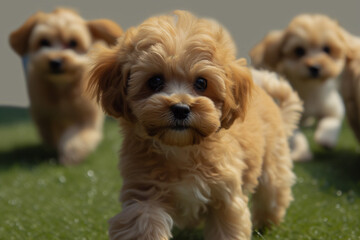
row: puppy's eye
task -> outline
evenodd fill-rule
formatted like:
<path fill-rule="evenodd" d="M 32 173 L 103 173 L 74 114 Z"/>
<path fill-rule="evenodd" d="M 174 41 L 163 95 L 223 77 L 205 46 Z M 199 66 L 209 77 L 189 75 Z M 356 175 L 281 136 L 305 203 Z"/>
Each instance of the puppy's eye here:
<path fill-rule="evenodd" d="M 47 39 L 44 38 L 40 40 L 39 43 L 39 47 L 50 47 L 51 46 L 51 42 Z"/>
<path fill-rule="evenodd" d="M 302 47 L 296 47 L 294 50 L 295 55 L 300 58 L 301 57 L 305 55 L 306 53 L 305 49 Z"/>
<path fill-rule="evenodd" d="M 76 48 L 78 46 L 78 42 L 74 39 L 71 39 L 68 43 L 68 47 L 71 48 Z"/>
<path fill-rule="evenodd" d="M 207 86 L 207 80 L 201 77 L 197 78 L 194 84 L 194 86 L 195 90 L 200 91 L 201 91 L 201 92 L 206 90 Z"/>
<path fill-rule="evenodd" d="M 331 48 L 330 47 L 326 45 L 327 46 L 324 46 L 322 50 L 326 53 L 329 54 L 331 53 Z"/>
<path fill-rule="evenodd" d="M 164 86 L 164 80 L 163 76 L 159 75 L 158 75 L 151 77 L 148 81 L 148 86 L 152 91 L 156 92 L 161 91 Z"/>

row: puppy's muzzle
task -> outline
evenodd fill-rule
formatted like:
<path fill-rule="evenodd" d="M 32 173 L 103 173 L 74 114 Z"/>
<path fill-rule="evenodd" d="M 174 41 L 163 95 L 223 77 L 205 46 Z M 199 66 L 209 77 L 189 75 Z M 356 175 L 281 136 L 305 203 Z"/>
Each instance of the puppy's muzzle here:
<path fill-rule="evenodd" d="M 64 60 L 62 59 L 52 59 L 48 61 L 50 62 L 49 63 L 50 71 L 55 74 L 59 74 L 63 72 L 63 70 Z"/>

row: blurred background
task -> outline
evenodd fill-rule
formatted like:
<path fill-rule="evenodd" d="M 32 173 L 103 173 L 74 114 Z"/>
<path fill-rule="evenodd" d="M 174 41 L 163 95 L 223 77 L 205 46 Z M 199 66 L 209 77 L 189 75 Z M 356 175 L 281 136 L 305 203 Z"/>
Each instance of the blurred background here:
<path fill-rule="evenodd" d="M 151 16 L 170 12 L 175 9 L 190 10 L 198 16 L 216 19 L 230 31 L 238 48 L 238 57 L 244 57 L 248 59 L 248 53 L 251 48 L 264 37 L 269 30 L 284 28 L 293 17 L 301 13 L 320 13 L 325 14 L 337 20 L 345 28 L 352 33 L 360 36 L 360 17 L 359 12 L 360 4 L 358 0 L 351 1 L 347 0 L 324 0 L 320 1 L 308 0 L 295 1 L 277 0 L 265 1 L 235 0 L 231 1 L 227 0 L 191 0 L 176 1 L 172 0 L 120 0 L 116 1 L 104 0 L 93 1 L 85 0 L 60 1 L 36 0 L 1 0 L 0 5 L 0 57 L 1 61 L 0 68 L 0 105 L 27 107 L 29 103 L 26 88 L 26 84 L 20 58 L 9 47 L 8 38 L 9 34 L 20 26 L 29 16 L 38 11 L 48 12 L 59 6 L 72 8 L 78 11 L 83 18 L 87 19 L 108 18 L 120 24 L 124 30 L 141 22 Z"/>

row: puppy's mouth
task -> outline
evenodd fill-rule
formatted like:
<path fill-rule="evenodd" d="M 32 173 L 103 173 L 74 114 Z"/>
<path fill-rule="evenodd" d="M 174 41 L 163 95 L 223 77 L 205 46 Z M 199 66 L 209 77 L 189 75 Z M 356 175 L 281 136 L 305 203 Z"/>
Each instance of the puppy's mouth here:
<path fill-rule="evenodd" d="M 169 128 L 176 131 L 182 131 L 187 130 L 191 127 L 184 124 L 175 124 L 169 127 Z"/>
<path fill-rule="evenodd" d="M 149 136 L 154 137 L 159 140 L 166 145 L 183 146 L 198 144 L 206 137 L 206 134 L 195 128 L 193 126 L 181 124 L 175 124 L 173 125 L 169 125 L 161 127 L 146 129 Z"/>
<path fill-rule="evenodd" d="M 154 126 L 150 127 L 147 127 L 146 129 L 149 136 L 154 136 L 158 134 L 161 135 L 170 130 L 170 131 L 181 132 L 190 131 L 194 131 L 200 134 L 200 135 L 204 135 L 201 132 L 194 128 L 189 125 L 183 124 L 173 124 L 171 125 L 155 127 Z"/>
<path fill-rule="evenodd" d="M 50 70 L 47 73 L 47 74 L 49 78 L 54 79 L 58 79 L 56 80 L 63 79 L 71 79 L 75 78 L 75 79 L 80 77 L 81 71 L 75 71 L 72 69 L 65 68 L 67 69 L 62 68 L 64 69 Z"/>
<path fill-rule="evenodd" d="M 54 69 L 50 71 L 50 74 L 55 75 L 61 75 L 66 73 L 66 71 L 62 69 L 58 69 L 54 70 Z"/>
<path fill-rule="evenodd" d="M 329 79 L 329 77 L 323 76 L 314 76 L 310 75 L 306 78 L 310 81 L 320 82 L 324 82 Z"/>

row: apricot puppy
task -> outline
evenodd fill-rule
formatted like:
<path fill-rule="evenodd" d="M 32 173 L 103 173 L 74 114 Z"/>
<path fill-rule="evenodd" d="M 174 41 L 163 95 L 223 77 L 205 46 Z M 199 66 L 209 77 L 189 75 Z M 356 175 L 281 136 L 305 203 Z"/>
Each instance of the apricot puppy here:
<path fill-rule="evenodd" d="M 58 152 L 60 162 L 64 164 L 75 164 L 80 162 L 95 148 L 102 137 L 103 114 L 95 102 L 83 95 L 83 90 L 86 85 L 85 75 L 88 58 L 87 53 L 96 42 L 103 42 L 107 44 L 114 44 L 116 40 L 122 33 L 121 28 L 112 21 L 104 19 L 100 20 L 86 21 L 75 12 L 69 9 L 59 8 L 50 13 L 39 12 L 30 17 L 24 24 L 10 35 L 10 44 L 14 51 L 22 57 L 27 83 L 27 87 L 30 100 L 30 106 L 31 114 L 44 143 L 54 147 Z"/>
<path fill-rule="evenodd" d="M 89 87 L 108 114 L 119 119 L 122 128 L 123 142 L 120 158 L 120 167 L 123 183 L 121 193 L 122 211 L 110 220 L 110 239 L 164 240 L 171 238 L 171 230 L 174 224 L 180 228 L 193 226 L 205 219 L 205 239 L 251 239 L 252 226 L 260 228 L 281 222 L 292 199 L 291 188 L 294 182 L 294 177 L 287 139 L 297 122 L 299 113 L 291 110 L 285 115 L 294 121 L 285 124 L 281 110 L 264 91 L 253 83 L 252 75 L 244 59 L 235 60 L 236 51 L 232 38 L 224 28 L 213 20 L 199 19 L 185 11 L 175 11 L 174 14 L 150 18 L 137 27 L 128 29 L 114 48 L 101 50 L 94 57 L 95 62 L 91 74 Z M 252 218 L 248 206 L 248 193 L 253 193 Z M 302 108 L 298 98 L 294 104 Z"/>
<path fill-rule="evenodd" d="M 341 75 L 340 90 L 341 94 L 343 98 L 346 110 L 347 119 L 359 143 L 360 141 L 360 37 L 354 36 L 347 32 L 345 33 L 350 43 L 351 50 L 352 48 L 353 57 L 346 65 L 343 74 Z"/>
<path fill-rule="evenodd" d="M 318 122 L 315 134 L 315 141 L 320 145 L 326 148 L 332 148 L 336 146 L 338 136 L 341 129 L 342 123 L 344 116 L 344 105 L 337 89 L 337 79 L 343 71 L 345 64 L 351 57 L 351 52 L 344 34 L 343 28 L 336 22 L 325 15 L 317 14 L 301 14 L 293 19 L 284 30 L 274 31 L 270 32 L 264 39 L 251 50 L 250 56 L 255 67 L 275 71 L 284 76 L 291 84 L 294 89 L 299 93 L 300 97 L 304 102 L 304 108 L 303 123 L 310 117 L 314 117 Z M 305 137 L 301 132 L 296 132 L 293 138 L 294 146 L 293 156 L 294 160 L 307 160 L 311 159 L 312 155 Z"/>

